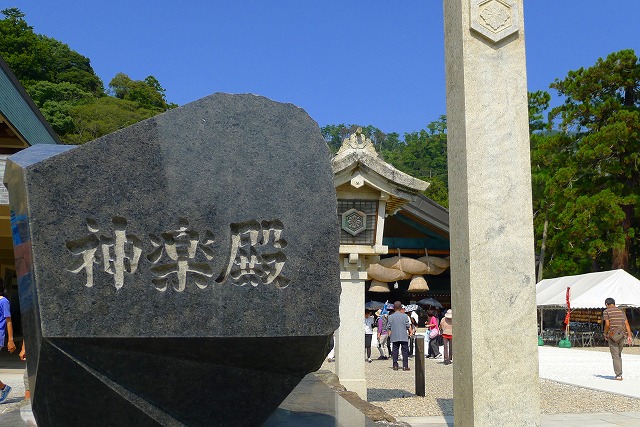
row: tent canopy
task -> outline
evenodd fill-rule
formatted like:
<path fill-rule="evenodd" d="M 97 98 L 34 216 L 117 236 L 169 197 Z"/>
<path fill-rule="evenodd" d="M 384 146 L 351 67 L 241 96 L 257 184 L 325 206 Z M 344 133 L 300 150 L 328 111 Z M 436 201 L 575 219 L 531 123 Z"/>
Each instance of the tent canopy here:
<path fill-rule="evenodd" d="M 609 297 L 614 299 L 617 306 L 640 307 L 640 281 L 622 269 L 591 273 L 573 276 L 567 276 L 542 280 L 536 286 L 536 294 L 537 306 L 543 308 L 566 308 L 566 289 L 570 286 L 570 304 L 572 309 L 603 308 L 605 299 Z"/>

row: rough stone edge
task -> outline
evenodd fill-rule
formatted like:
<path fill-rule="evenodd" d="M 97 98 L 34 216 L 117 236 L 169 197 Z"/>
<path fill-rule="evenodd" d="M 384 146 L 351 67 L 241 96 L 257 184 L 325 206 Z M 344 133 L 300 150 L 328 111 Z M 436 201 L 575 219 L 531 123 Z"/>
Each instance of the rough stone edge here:
<path fill-rule="evenodd" d="M 1 405 L 0 408 L 0 416 L 21 408 L 28 405 L 31 406 L 31 400 L 29 399 L 22 398 L 21 400 L 14 402 L 9 402 Z"/>
<path fill-rule="evenodd" d="M 368 418 L 376 422 L 377 424 L 396 427 L 412 427 L 408 423 L 398 420 L 389 414 L 382 408 L 372 404 L 360 398 L 355 392 L 347 391 L 345 387 L 340 383 L 339 377 L 332 372 L 327 370 L 320 370 L 313 373 L 317 378 L 361 412 Z"/>

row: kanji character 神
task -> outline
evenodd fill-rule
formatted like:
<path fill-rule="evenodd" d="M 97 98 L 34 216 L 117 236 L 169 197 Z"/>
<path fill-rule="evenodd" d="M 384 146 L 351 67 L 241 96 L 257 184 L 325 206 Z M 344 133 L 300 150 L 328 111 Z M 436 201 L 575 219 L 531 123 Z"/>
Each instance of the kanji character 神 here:
<path fill-rule="evenodd" d="M 93 266 L 102 260 L 103 271 L 114 276 L 114 283 L 117 290 L 123 287 L 125 273 L 132 274 L 136 272 L 142 251 L 142 243 L 139 238 L 134 235 L 126 233 L 127 220 L 123 217 L 115 216 L 112 220 L 113 235 L 99 235 L 100 230 L 97 221 L 91 218 L 87 218 L 87 228 L 92 233 L 81 239 L 66 242 L 68 250 L 79 257 L 69 267 L 69 271 L 76 273 L 84 270 L 86 274 L 86 287 L 92 287 L 94 279 Z"/>

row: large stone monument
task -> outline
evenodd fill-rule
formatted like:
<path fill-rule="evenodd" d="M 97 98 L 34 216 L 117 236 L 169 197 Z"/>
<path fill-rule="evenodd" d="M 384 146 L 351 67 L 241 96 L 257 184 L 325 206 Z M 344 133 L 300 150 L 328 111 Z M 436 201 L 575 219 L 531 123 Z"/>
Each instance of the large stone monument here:
<path fill-rule="evenodd" d="M 451 242 L 451 273 L 455 352 L 454 377 L 454 417 L 456 426 L 534 426 L 540 424 L 534 263 L 527 92 L 522 0 L 448 0 L 444 2 L 448 141 L 449 194 Z"/>
<path fill-rule="evenodd" d="M 8 160 L 5 182 L 9 189 L 20 298 L 27 346 L 29 378 L 34 412 L 39 426 L 100 425 L 260 425 L 306 374 L 319 368 L 330 348 L 332 332 L 337 328 L 340 291 L 339 232 L 330 155 L 316 123 L 301 109 L 253 95 L 216 94 L 78 147 L 36 145 L 13 156 Z"/>

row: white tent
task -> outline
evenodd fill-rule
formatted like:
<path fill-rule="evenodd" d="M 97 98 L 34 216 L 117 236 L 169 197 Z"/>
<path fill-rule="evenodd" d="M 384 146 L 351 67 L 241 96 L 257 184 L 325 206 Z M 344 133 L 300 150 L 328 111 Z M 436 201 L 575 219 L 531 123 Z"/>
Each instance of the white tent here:
<path fill-rule="evenodd" d="M 640 281 L 622 269 L 591 273 L 573 276 L 567 276 L 542 280 L 536 286 L 536 299 L 538 308 L 566 308 L 566 289 L 570 286 L 570 304 L 572 309 L 605 308 L 604 300 L 609 297 L 613 298 L 617 306 L 640 307 Z"/>

